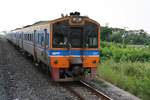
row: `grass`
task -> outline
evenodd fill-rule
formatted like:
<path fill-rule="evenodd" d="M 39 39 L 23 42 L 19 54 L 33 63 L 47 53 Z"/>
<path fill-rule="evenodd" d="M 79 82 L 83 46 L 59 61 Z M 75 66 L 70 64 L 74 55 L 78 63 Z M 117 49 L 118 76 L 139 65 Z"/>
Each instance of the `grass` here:
<path fill-rule="evenodd" d="M 116 62 L 113 60 L 103 62 L 100 66 L 99 64 L 98 71 L 98 75 L 102 78 L 110 82 L 127 91 L 128 91 L 133 94 L 139 97 L 144 100 L 149 100 L 150 96 L 150 63 L 148 62 L 135 62 L 125 61 Z"/>

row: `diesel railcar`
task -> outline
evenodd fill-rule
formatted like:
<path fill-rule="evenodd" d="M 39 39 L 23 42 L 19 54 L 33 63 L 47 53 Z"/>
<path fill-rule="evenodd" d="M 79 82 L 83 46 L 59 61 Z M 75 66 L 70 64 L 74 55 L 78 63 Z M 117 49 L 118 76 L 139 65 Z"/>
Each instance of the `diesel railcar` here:
<path fill-rule="evenodd" d="M 71 81 L 83 79 L 84 80 L 89 80 L 94 78 L 96 74 L 96 69 L 99 62 L 99 58 L 100 38 L 100 24 L 86 16 L 80 16 L 80 13 L 76 12 L 72 13 L 71 12 L 69 16 L 63 16 L 60 18 L 50 21 L 42 21 L 26 26 L 22 28 L 18 28 L 9 32 L 7 35 L 7 39 L 22 50 L 26 52 L 32 56 L 37 63 L 42 63 L 49 68 L 51 76 L 51 78 L 55 81 Z"/>

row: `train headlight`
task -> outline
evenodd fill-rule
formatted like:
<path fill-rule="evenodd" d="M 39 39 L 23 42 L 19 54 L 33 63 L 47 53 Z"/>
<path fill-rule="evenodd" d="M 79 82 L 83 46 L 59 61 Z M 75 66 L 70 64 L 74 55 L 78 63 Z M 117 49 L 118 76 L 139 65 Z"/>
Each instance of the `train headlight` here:
<path fill-rule="evenodd" d="M 74 17 L 72 20 L 72 22 L 73 22 L 77 23 L 82 21 L 82 18 L 78 17 Z"/>
<path fill-rule="evenodd" d="M 73 22 L 77 21 L 76 20 L 76 18 L 73 18 Z"/>
<path fill-rule="evenodd" d="M 82 20 L 82 18 L 78 18 L 78 21 L 81 22 Z"/>

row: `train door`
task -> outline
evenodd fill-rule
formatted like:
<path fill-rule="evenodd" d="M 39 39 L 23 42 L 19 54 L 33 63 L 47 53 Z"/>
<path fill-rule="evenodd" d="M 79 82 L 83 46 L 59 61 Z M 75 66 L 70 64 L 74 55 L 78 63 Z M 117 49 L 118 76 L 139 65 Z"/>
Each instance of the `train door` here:
<path fill-rule="evenodd" d="M 21 47 L 23 50 L 23 31 L 21 34 Z"/>
<path fill-rule="evenodd" d="M 44 29 L 44 47 L 43 56 L 45 60 L 47 57 L 47 52 L 46 51 L 48 47 L 48 43 L 49 37 L 47 30 L 48 29 Z"/>
<path fill-rule="evenodd" d="M 24 37 L 23 36 L 23 31 L 21 34 L 21 47 L 23 50 L 23 41 Z"/>
<path fill-rule="evenodd" d="M 20 36 L 19 38 L 20 34 L 21 33 L 17 33 L 17 45 L 19 48 L 19 44 Z"/>
<path fill-rule="evenodd" d="M 33 45 L 34 47 L 33 48 L 34 60 L 37 61 L 37 55 L 36 50 L 37 52 L 36 48 L 36 44 L 37 46 L 36 42 L 37 44 L 36 40 L 37 42 L 36 37 L 37 37 L 36 34 L 36 30 L 34 30 L 33 37 Z"/>

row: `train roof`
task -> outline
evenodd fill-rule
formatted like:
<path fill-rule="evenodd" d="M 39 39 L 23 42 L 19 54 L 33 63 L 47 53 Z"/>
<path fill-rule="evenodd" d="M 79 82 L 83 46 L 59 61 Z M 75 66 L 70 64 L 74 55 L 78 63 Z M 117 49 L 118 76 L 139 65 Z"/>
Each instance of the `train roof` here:
<path fill-rule="evenodd" d="M 35 25 L 44 24 L 48 24 L 50 22 L 48 21 L 39 21 L 34 23 L 31 25 Z"/>
<path fill-rule="evenodd" d="M 31 27 L 31 26 L 42 25 L 42 24 L 50 24 L 50 23 L 55 23 L 61 21 L 69 19 L 76 16 L 78 16 L 82 18 L 86 19 L 98 25 L 100 25 L 99 23 L 92 19 L 90 19 L 89 17 L 86 16 L 80 16 L 80 13 L 76 12 L 75 13 L 70 13 L 70 16 L 67 15 L 66 16 L 62 16 L 62 17 L 53 20 L 47 20 L 47 21 L 39 21 L 32 24 L 30 25 L 27 25 L 21 28 L 17 28 L 13 30 L 12 31 L 18 30 L 18 29 L 23 29 L 23 28 Z M 77 13 L 75 14 L 75 13 Z M 77 15 L 76 15 L 77 14 Z"/>

